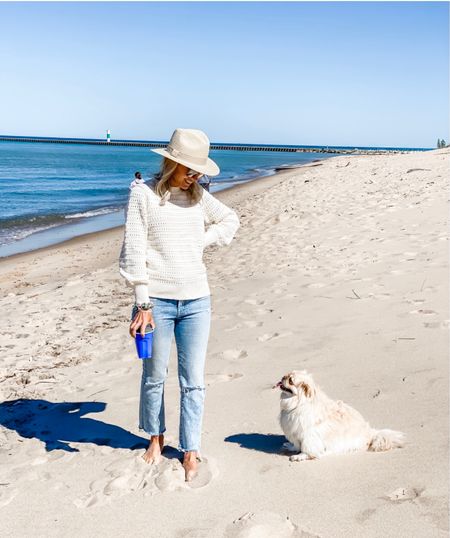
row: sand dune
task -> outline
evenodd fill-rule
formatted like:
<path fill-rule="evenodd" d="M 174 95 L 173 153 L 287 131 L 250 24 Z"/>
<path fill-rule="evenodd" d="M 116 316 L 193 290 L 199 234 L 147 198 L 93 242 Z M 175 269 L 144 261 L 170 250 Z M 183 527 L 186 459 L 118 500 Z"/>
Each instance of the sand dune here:
<path fill-rule="evenodd" d="M 137 428 L 138 395 L 141 366 L 128 333 L 132 294 L 118 274 L 118 258 L 123 232 L 121 228 L 93 234 L 31 253 L 0 261 L 1 302 L 0 419 L 0 504 L 3 536 L 140 536 L 188 538 L 380 537 L 447 537 L 448 347 L 448 239 L 447 226 L 449 149 L 397 155 L 343 156 L 323 161 L 320 166 L 296 168 L 220 193 L 216 196 L 237 210 L 242 224 L 231 246 L 204 251 L 212 292 L 213 320 L 206 367 L 206 397 L 201 470 L 195 482 L 185 483 L 177 449 L 179 405 L 175 345 L 172 350 L 166 393 L 167 450 L 159 467 L 149 467 L 141 458 L 147 439 Z M 279 393 L 270 387 L 294 367 L 310 370 L 329 395 L 352 404 L 375 426 L 403 430 L 409 439 L 406 448 L 386 453 L 365 453 L 294 464 L 279 450 L 285 440 L 278 425 Z"/>

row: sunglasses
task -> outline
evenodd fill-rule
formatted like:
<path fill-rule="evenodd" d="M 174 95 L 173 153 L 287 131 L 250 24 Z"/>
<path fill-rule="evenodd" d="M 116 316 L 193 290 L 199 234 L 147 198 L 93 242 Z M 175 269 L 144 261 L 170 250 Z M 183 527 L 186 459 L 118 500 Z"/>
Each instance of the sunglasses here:
<path fill-rule="evenodd" d="M 197 175 L 200 174 L 199 177 L 200 178 L 204 175 L 194 170 L 190 169 L 187 173 L 187 174 L 188 177 L 192 177 Z"/>

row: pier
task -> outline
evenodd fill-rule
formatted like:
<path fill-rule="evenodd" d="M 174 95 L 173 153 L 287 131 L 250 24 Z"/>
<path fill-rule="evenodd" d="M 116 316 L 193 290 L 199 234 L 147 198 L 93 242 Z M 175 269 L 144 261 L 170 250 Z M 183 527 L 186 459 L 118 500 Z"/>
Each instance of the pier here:
<path fill-rule="evenodd" d="M 319 153 L 336 154 L 381 154 L 408 153 L 412 151 L 423 151 L 429 148 L 372 148 L 358 147 L 308 146 L 282 145 L 230 144 L 223 143 L 210 143 L 210 150 L 252 151 L 289 152 Z M 144 147 L 151 148 L 162 148 L 167 146 L 167 141 L 113 140 L 70 138 L 25 137 L 11 136 L 0 136 L 0 142 L 17 142 L 40 143 L 67 144 L 84 144 L 90 145 Z"/>

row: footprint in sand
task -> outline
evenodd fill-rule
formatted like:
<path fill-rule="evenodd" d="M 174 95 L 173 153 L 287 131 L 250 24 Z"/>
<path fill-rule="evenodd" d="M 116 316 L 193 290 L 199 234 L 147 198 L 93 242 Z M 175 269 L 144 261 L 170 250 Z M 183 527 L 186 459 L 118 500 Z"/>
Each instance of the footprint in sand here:
<path fill-rule="evenodd" d="M 309 288 L 322 288 L 326 286 L 327 284 L 319 282 L 315 282 L 317 283 L 312 283 L 303 285 L 302 287 Z"/>
<path fill-rule="evenodd" d="M 408 313 L 413 314 L 431 315 L 435 315 L 438 313 L 430 309 L 416 309 L 418 310 L 413 310 Z"/>
<path fill-rule="evenodd" d="M 390 493 L 385 496 L 385 498 L 393 502 L 397 503 L 407 501 L 412 501 L 417 498 L 424 492 L 425 488 L 407 488 L 401 487 Z"/>
<path fill-rule="evenodd" d="M 281 295 L 281 294 L 285 295 L 286 293 L 286 287 L 281 287 L 275 286 L 277 287 L 273 287 L 270 289 L 270 293 L 274 295 Z"/>
<path fill-rule="evenodd" d="M 48 454 L 47 459 L 50 462 L 52 462 L 60 460 L 64 460 L 64 463 L 67 463 L 74 458 L 76 453 L 74 452 L 67 452 L 64 450 L 53 450 Z"/>
<path fill-rule="evenodd" d="M 198 468 L 198 472 L 195 478 L 190 482 L 183 482 L 186 488 L 191 489 L 199 489 L 207 486 L 214 479 L 218 476 L 219 472 L 216 462 L 211 458 L 202 456 Z"/>
<path fill-rule="evenodd" d="M 264 322 L 263 321 L 247 320 L 248 321 L 243 321 L 243 323 L 237 324 L 232 327 L 228 328 L 223 331 L 227 332 L 230 332 L 241 329 L 246 328 L 252 328 L 259 327 L 263 326 Z"/>
<path fill-rule="evenodd" d="M 257 338 L 257 340 L 261 342 L 265 342 L 272 339 L 276 338 L 280 336 L 279 333 L 276 332 L 272 334 L 268 333 L 262 335 Z"/>
<path fill-rule="evenodd" d="M 138 457 L 134 457 L 130 460 L 125 457 L 114 461 L 105 468 L 105 476 L 90 483 L 90 491 L 82 497 L 74 501 L 75 505 L 80 508 L 87 508 L 96 505 L 102 505 L 111 501 L 112 499 L 124 496 L 138 490 L 142 490 L 148 488 L 149 491 L 158 489 L 155 483 L 155 478 L 159 473 L 157 467 L 147 465 L 145 461 Z"/>
<path fill-rule="evenodd" d="M 265 301 L 263 300 L 251 299 L 247 299 L 243 302 L 252 305 L 264 305 L 265 303 Z"/>
<path fill-rule="evenodd" d="M 243 326 L 244 325 L 248 328 L 252 328 L 259 327 L 263 326 L 264 322 L 262 321 L 251 320 L 247 320 L 243 322 Z"/>
<path fill-rule="evenodd" d="M 255 308 L 250 312 L 237 312 L 236 315 L 240 318 L 248 321 L 253 320 L 253 316 L 258 316 L 265 315 L 269 312 L 273 311 L 273 309 L 269 309 L 269 310 L 261 308 Z"/>
<path fill-rule="evenodd" d="M 218 356 L 223 359 L 228 360 L 237 360 L 242 359 L 248 357 L 248 353 L 246 350 L 236 349 L 230 349 L 219 353 Z"/>
<path fill-rule="evenodd" d="M 161 492 L 181 490 L 198 489 L 206 486 L 219 474 L 214 460 L 203 456 L 199 464 L 197 476 L 190 482 L 184 482 L 184 471 L 181 461 L 175 458 L 170 459 L 163 457 L 159 465 L 149 465 L 139 456 L 133 456 L 129 458 L 124 457 L 113 461 L 104 469 L 105 476 L 92 482 L 89 487 L 90 491 L 85 495 L 73 502 L 79 508 L 86 508 L 97 505 L 105 505 L 113 500 L 141 490 L 143 496 L 152 496 Z"/>
<path fill-rule="evenodd" d="M 168 460 L 158 465 L 159 469 L 158 475 L 155 480 L 155 485 L 159 491 L 167 491 L 169 492 L 177 490 L 184 489 L 184 471 L 181 463 L 177 460 Z"/>
<path fill-rule="evenodd" d="M 214 374 L 207 374 L 205 375 L 206 381 L 207 386 L 220 382 L 226 382 L 235 380 L 240 378 L 243 377 L 243 374 L 239 373 L 225 374 L 227 373 L 218 373 Z"/>
<path fill-rule="evenodd" d="M 226 314 L 222 314 L 218 315 L 213 314 L 212 317 L 212 321 L 225 320 L 229 319 L 230 317 L 230 316 Z"/>
<path fill-rule="evenodd" d="M 267 333 L 262 335 L 257 338 L 257 340 L 261 342 L 265 342 L 274 339 L 285 337 L 293 334 L 293 333 L 289 331 L 290 332 L 280 333 L 276 333 L 278 332 L 272 333 Z"/>
<path fill-rule="evenodd" d="M 263 538 L 313 538 L 318 536 L 302 530 L 292 523 L 289 517 L 272 512 L 267 511 L 263 511 L 258 513 L 253 513 L 249 512 L 236 519 L 232 524 L 227 526 L 224 534 L 224 538 L 248 538 L 252 537 Z"/>

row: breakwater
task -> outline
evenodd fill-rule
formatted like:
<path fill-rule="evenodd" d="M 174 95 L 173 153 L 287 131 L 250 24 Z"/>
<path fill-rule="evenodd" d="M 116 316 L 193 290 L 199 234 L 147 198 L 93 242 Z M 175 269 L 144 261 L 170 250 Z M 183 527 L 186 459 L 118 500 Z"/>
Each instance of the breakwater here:
<path fill-rule="evenodd" d="M 407 153 L 411 151 L 423 151 L 431 148 L 377 148 L 353 147 L 313 146 L 277 145 L 211 143 L 210 149 L 215 150 L 250 151 L 293 152 L 305 153 L 362 154 L 382 154 Z M 60 144 L 79 144 L 113 146 L 145 147 L 154 148 L 161 148 L 167 146 L 167 141 L 113 140 L 110 141 L 98 139 L 69 138 L 32 137 L 4 136 L 0 136 L 0 141 L 11 142 L 45 143 Z"/>

